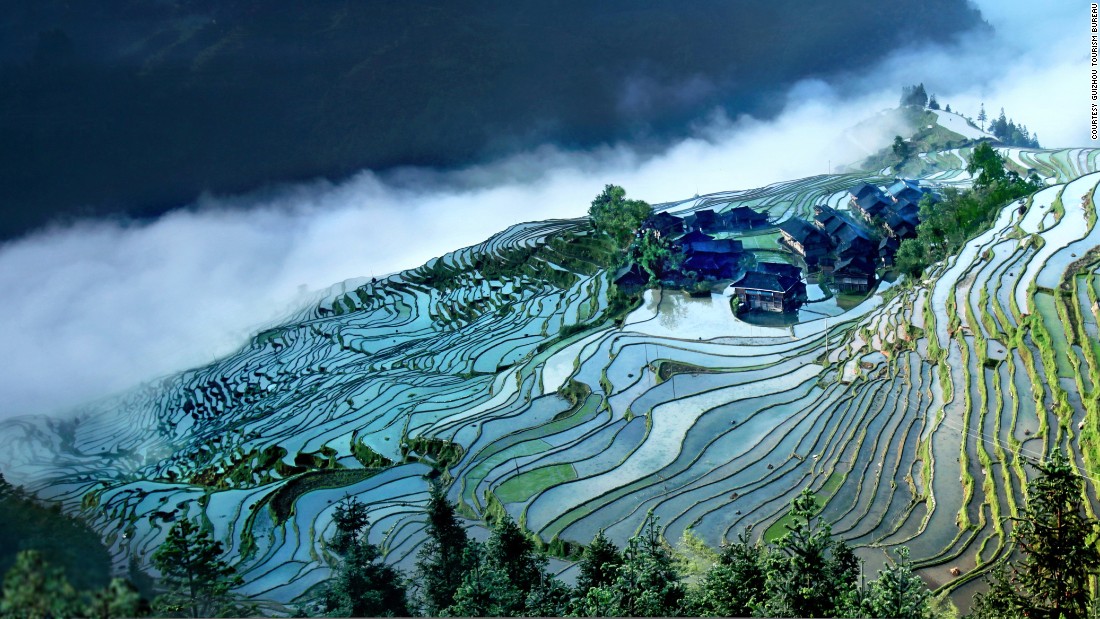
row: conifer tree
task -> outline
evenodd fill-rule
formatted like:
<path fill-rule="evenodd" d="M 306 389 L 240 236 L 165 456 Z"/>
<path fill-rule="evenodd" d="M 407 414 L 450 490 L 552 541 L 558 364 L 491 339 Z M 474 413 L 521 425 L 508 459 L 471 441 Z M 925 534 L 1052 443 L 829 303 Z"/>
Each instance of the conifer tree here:
<path fill-rule="evenodd" d="M 377 546 L 368 542 L 366 532 L 369 525 L 365 505 L 353 498 L 345 497 L 334 513 L 334 520 L 337 530 L 333 537 L 332 547 L 342 556 L 335 570 L 325 597 L 326 612 L 331 616 L 408 616 L 409 612 L 403 574 L 380 561 L 381 553 Z"/>
<path fill-rule="evenodd" d="M 1038 466 L 1041 475 L 1029 483 L 1025 506 L 1020 517 L 1013 519 L 1016 524 L 1012 536 L 1022 556 L 1007 569 L 996 573 L 992 579 L 990 592 L 976 598 L 974 616 L 983 619 L 989 617 L 1041 617 L 1073 619 L 1088 617 L 1090 602 L 1090 580 L 1100 574 L 1100 551 L 1097 547 L 1100 523 L 1085 512 L 1083 481 L 1064 454 L 1057 452 Z"/>
<path fill-rule="evenodd" d="M 609 540 L 601 529 L 585 549 L 578 565 L 579 571 L 576 586 L 579 594 L 582 598 L 589 589 L 596 587 L 604 587 L 613 583 L 617 576 L 617 571 L 622 562 L 622 555 L 618 548 Z"/>
<path fill-rule="evenodd" d="M 525 604 L 525 615 L 535 617 L 564 617 L 569 612 L 573 595 L 572 589 L 555 578 L 547 572 L 543 572 L 542 581 L 535 586 L 528 594 Z"/>
<path fill-rule="evenodd" d="M 482 544 L 471 543 L 466 546 L 464 563 L 469 567 L 461 577 L 454 594 L 452 603 L 440 613 L 445 616 L 473 617 L 518 616 L 523 607 L 525 599 L 511 582 L 507 573 L 490 559 Z"/>
<path fill-rule="evenodd" d="M 498 567 L 506 574 L 509 581 L 523 599 L 539 584 L 544 581 L 544 572 L 548 561 L 546 556 L 538 552 L 531 541 L 509 515 L 505 514 L 495 524 L 489 539 L 484 546 L 489 564 Z"/>
<path fill-rule="evenodd" d="M 167 591 L 154 601 L 155 612 L 177 616 L 206 617 L 223 615 L 236 609 L 236 600 L 230 590 L 243 582 L 235 573 L 235 569 L 221 558 L 223 551 L 222 544 L 214 540 L 211 533 L 190 520 L 185 519 L 176 523 L 169 531 L 167 538 L 154 553 L 152 559 L 153 565 L 161 574 L 160 585 Z"/>
<path fill-rule="evenodd" d="M 819 617 L 846 616 L 852 613 L 856 598 L 859 562 L 846 544 L 832 539 L 830 525 L 819 521 L 819 507 L 813 494 L 808 488 L 792 501 L 790 514 L 794 522 L 785 526 L 789 533 L 777 543 L 777 552 L 769 554 L 766 569 L 766 590 L 768 597 L 763 609 L 767 616 L 788 617 Z"/>
<path fill-rule="evenodd" d="M 618 616 L 676 616 L 682 614 L 685 591 L 671 553 L 661 536 L 658 518 L 650 512 L 637 535 L 630 538 L 622 554 L 623 560 L 614 583 L 609 586 L 611 602 L 611 614 Z"/>
<path fill-rule="evenodd" d="M 18 553 L 14 564 L 3 577 L 2 599 L 0 597 L 0 616 L 16 618 L 44 618 L 53 617 L 60 618 L 78 615 L 80 607 L 76 592 L 66 579 L 61 569 L 48 564 L 37 550 L 25 550 Z"/>
<path fill-rule="evenodd" d="M 114 617 L 135 617 L 142 616 L 147 613 L 147 605 L 133 585 L 124 579 L 114 577 L 105 588 L 92 593 L 90 602 L 87 607 L 87 616 L 98 619 L 108 619 Z"/>
<path fill-rule="evenodd" d="M 692 614 L 701 616 L 734 617 L 752 616 L 756 609 L 762 605 L 766 582 L 765 566 L 769 550 L 759 543 L 751 543 L 749 538 L 750 532 L 746 529 L 739 537 L 736 543 L 724 547 L 718 560 L 704 576 L 698 586 L 691 591 L 689 609 Z"/>
<path fill-rule="evenodd" d="M 896 550 L 899 561 L 880 571 L 878 578 L 870 583 L 863 604 L 865 614 L 872 617 L 891 617 L 901 619 L 930 619 L 931 615 L 930 601 L 931 593 L 922 579 L 913 572 L 908 548 L 901 547 Z"/>
<path fill-rule="evenodd" d="M 461 584 L 468 567 L 467 562 L 476 558 L 478 554 L 466 552 L 469 545 L 468 535 L 457 519 L 454 505 L 447 500 L 444 490 L 437 484 L 433 484 L 427 507 L 428 524 L 427 538 L 418 555 L 417 562 L 417 581 L 422 612 L 430 616 L 436 616 L 454 603 L 455 593 Z"/>

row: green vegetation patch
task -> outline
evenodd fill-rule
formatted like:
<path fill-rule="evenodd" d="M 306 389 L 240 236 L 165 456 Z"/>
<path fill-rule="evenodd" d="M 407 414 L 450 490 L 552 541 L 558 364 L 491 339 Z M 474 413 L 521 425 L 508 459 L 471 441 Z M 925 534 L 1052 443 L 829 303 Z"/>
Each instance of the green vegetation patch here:
<path fill-rule="evenodd" d="M 110 556 L 96 533 L 80 520 L 62 513 L 58 504 L 45 507 L 20 488 L 13 488 L 0 474 L 0 575 L 5 574 L 14 564 L 16 554 L 22 550 L 38 550 L 47 562 L 62 569 L 69 582 L 79 589 L 101 588 L 108 583 L 111 565 Z"/>
<path fill-rule="evenodd" d="M 782 247 L 777 243 L 781 235 L 778 231 L 766 233 L 743 235 L 735 235 L 731 237 L 741 241 L 744 249 L 749 250 L 769 250 L 778 251 Z"/>
<path fill-rule="evenodd" d="M 1035 306 L 1041 317 L 1046 334 L 1033 333 L 1033 337 L 1041 348 L 1047 344 L 1044 335 L 1049 336 L 1049 343 L 1053 350 L 1058 376 L 1071 379 L 1076 377 L 1076 372 L 1068 357 L 1069 351 L 1069 344 L 1055 305 L 1055 300 L 1052 295 L 1044 293 L 1037 293 L 1034 297 Z"/>
<path fill-rule="evenodd" d="M 507 480 L 494 491 L 499 500 L 506 503 L 521 502 L 526 500 L 545 489 L 577 478 L 577 473 L 572 464 L 564 463 L 544 467 L 524 472 Z"/>

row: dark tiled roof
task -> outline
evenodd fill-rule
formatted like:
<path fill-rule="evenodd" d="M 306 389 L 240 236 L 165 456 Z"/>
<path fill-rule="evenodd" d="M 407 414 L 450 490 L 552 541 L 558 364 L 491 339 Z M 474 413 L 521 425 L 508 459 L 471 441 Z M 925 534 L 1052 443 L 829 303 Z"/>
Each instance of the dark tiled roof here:
<path fill-rule="evenodd" d="M 768 220 L 768 216 L 745 206 L 738 206 L 723 213 L 727 220 L 733 222 L 764 222 Z"/>
<path fill-rule="evenodd" d="M 867 257 L 861 256 L 856 256 L 838 261 L 834 267 L 834 274 L 843 272 L 870 275 L 875 272 L 875 266 Z"/>
<path fill-rule="evenodd" d="M 758 262 L 755 269 L 760 272 L 800 279 L 802 274 L 801 268 L 797 266 L 785 263 L 765 262 Z"/>
<path fill-rule="evenodd" d="M 897 179 L 894 183 L 889 186 L 886 191 L 896 198 L 899 194 L 908 190 L 916 191 L 918 193 L 922 193 L 926 190 L 921 187 L 918 181 L 905 179 Z"/>
<path fill-rule="evenodd" d="M 876 186 L 867 183 L 863 183 L 851 189 L 849 193 L 858 201 L 867 196 L 883 197 L 882 191 Z"/>
<path fill-rule="evenodd" d="M 737 265 L 737 257 L 731 254 L 719 253 L 699 252 L 689 256 L 684 260 L 683 268 L 687 270 L 696 271 L 702 274 L 720 277 L 731 277 Z"/>
<path fill-rule="evenodd" d="M 779 227 L 782 231 L 787 233 L 796 241 L 804 245 L 808 242 L 816 241 L 823 242 L 827 241 L 827 237 L 818 229 L 804 221 L 798 218 L 790 218 L 781 223 Z"/>
<path fill-rule="evenodd" d="M 661 212 L 652 216 L 646 220 L 645 224 L 655 229 L 659 230 L 666 235 L 682 231 L 683 227 L 683 220 L 676 216 L 666 212 Z"/>
<path fill-rule="evenodd" d="M 644 285 L 648 283 L 649 279 L 649 275 L 639 264 L 633 263 L 627 267 L 624 267 L 617 272 L 615 282 L 618 285 Z"/>
<path fill-rule="evenodd" d="M 894 212 L 900 217 L 916 225 L 919 221 L 919 206 L 908 204 L 895 209 Z"/>
<path fill-rule="evenodd" d="M 857 203 L 862 210 L 872 216 L 878 215 L 884 209 L 890 206 L 891 203 L 883 197 L 875 195 L 868 195 L 861 198 L 857 199 Z"/>
<path fill-rule="evenodd" d="M 692 226 L 703 227 L 709 227 L 715 225 L 717 222 L 717 214 L 711 209 L 703 209 L 688 215 L 687 219 Z"/>
<path fill-rule="evenodd" d="M 719 239 L 717 240 L 701 241 L 686 243 L 685 247 L 694 253 L 706 252 L 706 253 L 729 254 L 739 254 L 743 252 L 743 245 L 741 241 L 729 239 Z"/>
<path fill-rule="evenodd" d="M 694 230 L 677 239 L 677 242 L 684 244 L 711 241 L 715 240 L 714 237 L 697 230 Z"/>
<path fill-rule="evenodd" d="M 763 273 L 756 271 L 750 271 L 732 285 L 737 288 L 741 288 L 770 291 L 782 293 L 786 292 L 789 288 L 785 288 L 780 281 L 780 277 L 776 275 L 767 273 Z"/>
<path fill-rule="evenodd" d="M 870 237 L 868 233 L 861 228 L 850 224 L 839 227 L 835 235 L 840 245 L 845 245 L 854 243 L 858 240 L 869 241 Z"/>

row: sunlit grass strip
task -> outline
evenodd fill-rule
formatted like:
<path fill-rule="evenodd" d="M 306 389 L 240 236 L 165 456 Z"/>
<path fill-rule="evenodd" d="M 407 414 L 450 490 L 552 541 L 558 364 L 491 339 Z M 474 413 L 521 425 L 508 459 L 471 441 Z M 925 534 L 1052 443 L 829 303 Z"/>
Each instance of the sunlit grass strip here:
<path fill-rule="evenodd" d="M 957 523 L 960 529 L 964 530 L 970 528 L 971 524 L 967 508 L 974 495 L 974 480 L 969 470 L 969 451 L 966 444 L 966 436 L 970 429 L 970 418 L 973 408 L 973 404 L 970 393 L 970 383 L 972 379 L 969 369 L 969 349 L 961 332 L 957 332 L 955 338 L 961 352 L 961 369 L 963 377 L 963 385 L 961 385 L 961 391 L 963 395 L 963 415 L 961 423 L 963 435 L 960 447 L 960 472 L 963 494 L 963 499 L 957 519 Z"/>
<path fill-rule="evenodd" d="M 513 476 L 497 487 L 494 491 L 498 499 L 505 503 L 522 502 L 533 496 L 542 489 L 577 478 L 576 469 L 571 464 L 563 463 L 538 468 L 520 473 L 518 476 Z"/>
<path fill-rule="evenodd" d="M 985 430 L 986 416 L 991 412 L 989 406 L 990 402 L 983 370 L 984 360 L 988 358 L 987 351 L 987 342 L 980 332 L 976 332 L 974 336 L 976 357 L 978 362 L 974 364 L 980 376 L 968 376 L 968 379 L 976 382 L 980 400 L 977 411 L 978 419 L 976 431 L 975 447 L 978 459 L 984 472 L 983 479 L 984 502 L 990 506 L 993 525 L 998 538 L 997 553 L 1004 542 L 1004 532 L 1000 517 L 1000 502 L 995 485 L 991 459 L 985 447 Z M 982 555 L 989 538 L 984 538 L 977 552 L 977 565 L 982 565 Z M 969 303 L 965 307 L 968 324 L 975 324 L 975 319 Z M 999 425 L 999 411 L 997 411 L 995 428 L 993 433 L 995 446 L 997 434 L 996 429 Z M 978 526 L 984 526 L 984 520 Z"/>

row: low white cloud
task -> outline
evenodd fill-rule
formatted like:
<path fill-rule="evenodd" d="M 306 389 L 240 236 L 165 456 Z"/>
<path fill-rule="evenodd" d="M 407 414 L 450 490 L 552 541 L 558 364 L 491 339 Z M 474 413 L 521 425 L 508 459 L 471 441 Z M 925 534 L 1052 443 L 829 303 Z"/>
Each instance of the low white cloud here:
<path fill-rule="evenodd" d="M 88 222 L 47 231 L 0 247 L 0 337 L 8 361 L 0 377 L 0 416 L 54 411 L 131 387 L 138 382 L 205 363 L 235 350 L 259 327 L 287 314 L 316 292 L 344 279 L 384 274 L 411 267 L 456 248 L 476 243 L 516 222 L 581 215 L 605 183 L 623 184 L 630 196 L 656 203 L 817 174 L 864 156 L 867 145 L 839 137 L 844 129 L 896 103 L 901 85 L 922 81 L 955 109 L 974 115 L 980 102 L 1000 107 L 1038 133 L 1046 145 L 1085 145 L 1087 117 L 1075 118 L 1087 81 L 1078 79 L 1088 62 L 1077 57 L 1078 44 L 1022 39 L 1019 16 L 990 19 L 1007 34 L 965 42 L 959 47 L 899 51 L 876 70 L 833 83 L 806 81 L 791 89 L 773 121 L 715 115 L 700 123 L 695 134 L 654 155 L 642 155 L 623 144 L 577 153 L 546 147 L 500 161 L 451 172 L 404 170 L 381 177 L 367 171 L 340 184 L 309 183 L 237 198 L 210 198 L 149 223 Z M 1043 22 L 1046 36 L 1080 17 L 1063 12 Z M 1014 54 L 991 67 L 986 61 L 1008 49 Z"/>

